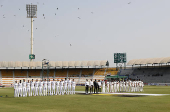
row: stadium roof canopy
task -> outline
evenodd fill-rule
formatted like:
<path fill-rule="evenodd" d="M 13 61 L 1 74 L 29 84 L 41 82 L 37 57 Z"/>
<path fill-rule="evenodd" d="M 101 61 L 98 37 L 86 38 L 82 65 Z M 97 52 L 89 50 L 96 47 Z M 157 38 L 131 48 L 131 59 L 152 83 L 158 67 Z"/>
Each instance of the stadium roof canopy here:
<path fill-rule="evenodd" d="M 165 64 L 170 63 L 170 57 L 167 57 L 163 58 L 153 58 L 139 59 L 135 59 L 131 60 L 126 64 L 129 65 L 141 65 L 154 64 Z"/>
<path fill-rule="evenodd" d="M 62 68 L 66 67 L 64 68 L 69 67 L 102 67 L 110 65 L 108 64 L 110 63 L 106 60 L 101 60 L 99 61 L 50 61 L 49 64 L 50 68 L 54 68 L 57 67 Z M 33 62 L 35 61 L 31 62 L 22 61 L 24 62 L 19 61 L 13 62 L 14 61 L 6 62 L 8 61 L 3 61 L 1 62 L 0 63 L 0 68 L 14 68 L 29 67 L 33 67 L 37 68 L 35 67 L 39 68 L 37 67 L 41 68 L 42 67 L 42 63 L 41 61 Z"/>

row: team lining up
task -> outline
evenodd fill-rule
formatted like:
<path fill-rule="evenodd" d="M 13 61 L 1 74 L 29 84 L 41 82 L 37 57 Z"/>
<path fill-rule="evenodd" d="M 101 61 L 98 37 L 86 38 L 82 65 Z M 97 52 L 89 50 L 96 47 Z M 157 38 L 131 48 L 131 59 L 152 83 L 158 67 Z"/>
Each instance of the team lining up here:
<path fill-rule="evenodd" d="M 94 87 L 94 94 L 96 90 L 96 93 L 100 92 L 104 93 L 115 92 L 142 92 L 143 90 L 144 85 L 143 81 L 137 80 L 132 81 L 127 79 L 126 81 L 115 81 L 117 80 L 112 81 L 108 81 L 104 80 L 100 81 L 101 80 L 96 81 L 96 78 L 94 82 L 93 83 L 92 78 L 89 83 L 88 79 L 86 79 L 85 86 L 86 89 L 85 92 L 87 95 L 89 92 L 88 91 L 90 87 L 90 93 L 92 93 L 93 93 L 93 89 Z"/>
<path fill-rule="evenodd" d="M 32 81 L 25 82 L 25 80 L 24 78 L 22 83 L 21 79 L 18 84 L 16 80 L 14 86 L 14 97 L 19 97 L 36 96 L 45 96 L 58 95 L 71 94 L 75 94 L 75 90 L 76 84 L 73 78 L 71 82 L 71 80 L 69 77 L 68 81 L 66 77 L 64 81 L 62 78 L 60 82 L 58 78 L 56 82 L 54 78 L 53 81 L 50 81 L 50 78 L 47 82 L 46 78 L 44 81 L 40 80 L 39 82 L 37 78 L 35 82 L 34 82 L 32 78 Z"/>

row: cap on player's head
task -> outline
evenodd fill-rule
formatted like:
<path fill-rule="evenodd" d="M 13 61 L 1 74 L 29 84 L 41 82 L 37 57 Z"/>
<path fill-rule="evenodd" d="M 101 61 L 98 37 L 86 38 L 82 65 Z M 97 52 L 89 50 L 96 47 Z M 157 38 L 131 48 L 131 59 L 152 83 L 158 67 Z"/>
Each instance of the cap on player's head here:
<path fill-rule="evenodd" d="M 33 79 L 32 80 L 33 82 Z"/>
<path fill-rule="evenodd" d="M 73 80 L 74 82 L 74 79 Z"/>
<path fill-rule="evenodd" d="M 28 82 L 29 84 L 29 79 Z"/>
<path fill-rule="evenodd" d="M 21 79 L 20 82 L 21 84 Z"/>
<path fill-rule="evenodd" d="M 67 78 L 64 79 L 67 80 Z"/>
<path fill-rule="evenodd" d="M 55 79 L 52 80 L 55 81 Z"/>
<path fill-rule="evenodd" d="M 88 81 L 88 79 L 85 80 Z"/>
<path fill-rule="evenodd" d="M 45 79 L 44 79 L 45 81 L 47 80 Z"/>
<path fill-rule="evenodd" d="M 92 82 L 92 79 L 91 80 Z"/>
<path fill-rule="evenodd" d="M 15 82 L 17 83 L 17 79 Z"/>
<path fill-rule="evenodd" d="M 50 79 L 49 80 L 50 82 Z"/>

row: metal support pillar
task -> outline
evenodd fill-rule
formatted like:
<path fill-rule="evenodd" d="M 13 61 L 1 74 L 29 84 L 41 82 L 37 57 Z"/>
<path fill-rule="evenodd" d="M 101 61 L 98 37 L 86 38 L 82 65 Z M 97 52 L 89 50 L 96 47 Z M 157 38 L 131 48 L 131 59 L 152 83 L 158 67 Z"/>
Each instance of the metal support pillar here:
<path fill-rule="evenodd" d="M 54 74 L 53 79 L 55 79 L 55 75 L 56 69 L 54 69 Z"/>
<path fill-rule="evenodd" d="M 67 78 L 68 80 L 69 70 L 69 69 L 67 69 Z"/>
<path fill-rule="evenodd" d="M 13 70 L 13 85 L 15 82 L 15 74 Z"/>
<path fill-rule="evenodd" d="M 95 71 L 95 67 L 93 71 L 92 80 L 93 80 L 94 75 Z"/>
<path fill-rule="evenodd" d="M 31 18 L 31 54 L 33 54 L 33 18 Z M 30 61 L 33 61 L 33 59 L 30 59 Z"/>
<path fill-rule="evenodd" d="M 107 68 L 105 68 L 104 76 L 105 76 Z"/>

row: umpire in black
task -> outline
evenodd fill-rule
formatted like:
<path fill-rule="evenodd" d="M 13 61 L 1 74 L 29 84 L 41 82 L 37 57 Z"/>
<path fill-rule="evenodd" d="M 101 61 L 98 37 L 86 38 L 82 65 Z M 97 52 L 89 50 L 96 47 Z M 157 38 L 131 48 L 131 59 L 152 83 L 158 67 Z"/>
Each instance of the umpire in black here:
<path fill-rule="evenodd" d="M 98 93 L 98 87 L 97 89 L 98 85 L 98 83 L 95 78 L 94 85 L 94 94 L 95 92 Z"/>

